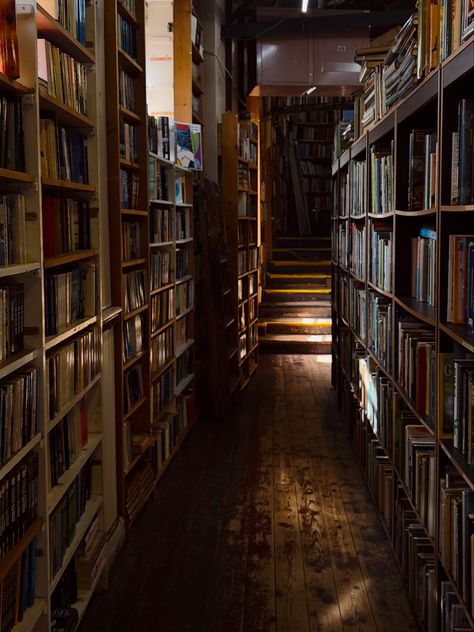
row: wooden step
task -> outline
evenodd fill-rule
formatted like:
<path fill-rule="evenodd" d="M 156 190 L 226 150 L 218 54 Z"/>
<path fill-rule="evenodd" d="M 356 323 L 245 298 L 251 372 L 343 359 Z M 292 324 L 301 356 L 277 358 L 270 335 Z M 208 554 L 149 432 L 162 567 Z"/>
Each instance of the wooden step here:
<path fill-rule="evenodd" d="M 300 288 L 295 289 L 291 288 L 265 288 L 263 291 L 263 300 L 268 302 L 275 301 L 294 301 L 317 302 L 323 300 L 327 300 L 331 294 L 331 288 L 325 288 L 310 289 Z"/>
<path fill-rule="evenodd" d="M 276 319 L 260 318 L 258 323 L 259 335 L 264 336 L 275 334 L 306 334 L 310 335 L 323 334 L 331 334 L 331 318 L 289 318 L 281 317 Z"/>
<path fill-rule="evenodd" d="M 299 237 L 277 237 L 274 241 L 274 245 L 278 248 L 307 248 L 323 246 L 324 247 L 330 247 L 331 241 L 331 236 L 317 237 Z"/>
<path fill-rule="evenodd" d="M 323 334 L 311 335 L 283 335 L 273 334 L 259 338 L 259 351 L 265 353 L 312 354 L 331 354 L 331 336 Z"/>
<path fill-rule="evenodd" d="M 313 249 L 305 250 L 301 250 L 295 249 L 291 250 L 285 249 L 272 249 L 272 261 L 287 261 L 294 262 L 298 261 L 307 262 L 311 262 L 330 261 L 331 255 L 330 249 L 323 248 L 315 250 Z"/>
<path fill-rule="evenodd" d="M 324 318 L 329 319 L 331 316 L 331 306 L 329 301 L 322 300 L 315 303 L 292 301 L 294 302 L 277 301 L 269 303 L 262 302 L 259 307 L 259 313 L 262 319 L 273 320 L 280 318 L 298 319 L 299 318 Z"/>
<path fill-rule="evenodd" d="M 331 275 L 324 273 L 305 273 L 267 273 L 266 278 L 266 283 L 267 287 L 292 288 L 307 288 L 314 287 L 315 289 L 323 287 L 331 287 Z"/>

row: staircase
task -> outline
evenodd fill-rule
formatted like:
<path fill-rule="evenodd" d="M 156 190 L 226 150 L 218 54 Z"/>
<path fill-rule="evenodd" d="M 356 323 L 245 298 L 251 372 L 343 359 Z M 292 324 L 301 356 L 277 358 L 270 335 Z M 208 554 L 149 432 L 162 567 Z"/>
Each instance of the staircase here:
<path fill-rule="evenodd" d="M 261 352 L 282 353 L 314 353 L 327 354 L 331 352 L 331 311 L 330 307 L 331 285 L 330 238 L 314 238 L 286 237 L 276 239 L 273 249 L 273 258 L 268 266 L 262 300 L 259 309 L 259 348 Z"/>

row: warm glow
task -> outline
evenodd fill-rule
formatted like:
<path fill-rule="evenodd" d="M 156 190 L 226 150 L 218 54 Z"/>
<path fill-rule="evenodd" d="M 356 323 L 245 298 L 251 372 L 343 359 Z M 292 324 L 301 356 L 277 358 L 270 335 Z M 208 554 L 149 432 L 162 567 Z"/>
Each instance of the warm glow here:
<path fill-rule="evenodd" d="M 308 6 L 308 0 L 303 0 L 302 3 L 302 12 L 306 13 Z"/>
<path fill-rule="evenodd" d="M 326 364 L 331 364 L 332 360 L 332 356 L 329 354 L 317 354 L 315 357 L 317 363 Z"/>
<path fill-rule="evenodd" d="M 312 94 L 313 92 L 317 90 L 317 86 L 313 86 L 307 90 L 305 94 L 308 95 Z"/>

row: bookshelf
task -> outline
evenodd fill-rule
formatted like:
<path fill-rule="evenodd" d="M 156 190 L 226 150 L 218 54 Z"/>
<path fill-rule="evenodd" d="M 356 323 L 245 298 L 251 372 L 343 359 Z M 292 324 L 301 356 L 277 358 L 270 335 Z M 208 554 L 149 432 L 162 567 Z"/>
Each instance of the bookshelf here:
<path fill-rule="evenodd" d="M 59 24 L 55 1 L 37 5 L 32 3 L 16 16 L 19 68 L 16 79 L 0 74 L 1 107 L 6 126 L 2 135 L 4 146 L 0 175 L 2 222 L 2 248 L 0 265 L 2 314 L 4 319 L 0 347 L 0 396 L 2 400 L 0 486 L 8 527 L 2 532 L 0 581 L 2 627 L 11 630 L 51 629 L 56 609 L 74 607 L 79 602 L 79 591 L 88 600 L 104 567 L 104 541 L 95 536 L 103 532 L 103 477 L 102 458 L 104 425 L 101 392 L 102 373 L 101 248 L 99 225 L 101 214 L 98 148 L 100 131 L 97 124 L 96 14 L 94 5 L 83 6 L 74 23 Z M 81 569 L 86 538 L 97 562 Z M 63 77 L 66 64 L 80 80 Z M 71 576 L 78 578 L 75 587 L 65 590 Z"/>
<path fill-rule="evenodd" d="M 105 49 L 106 77 L 107 155 L 109 230 L 112 303 L 122 307 L 122 334 L 115 337 L 115 394 L 117 455 L 118 509 L 130 526 L 153 491 L 153 475 L 149 442 L 151 405 L 150 366 L 151 325 L 150 321 L 149 242 L 147 114 L 145 90 L 145 5 L 143 1 L 114 0 L 106 4 L 104 28 L 106 45 Z"/>
<path fill-rule="evenodd" d="M 338 399 L 369 487 L 404 578 L 411 603 L 423 629 L 449 631 L 460 628 L 474 629 L 474 602 L 471 594 L 474 544 L 472 517 L 474 481 L 471 425 L 473 371 L 472 292 L 474 195 L 472 180 L 472 140 L 468 140 L 474 109 L 472 94 L 474 43 L 472 36 L 423 77 L 417 86 L 400 100 L 333 163 L 334 190 L 332 219 L 333 329 L 333 384 L 338 388 Z M 423 607 L 419 607 L 421 594 L 427 596 Z"/>
<path fill-rule="evenodd" d="M 229 271 L 231 291 L 228 295 L 227 311 L 229 315 L 226 329 L 230 383 L 244 389 L 257 367 L 258 361 L 258 338 L 257 334 L 259 257 L 258 252 L 258 223 L 260 219 L 259 203 L 258 152 L 258 126 L 253 118 L 240 119 L 234 113 L 223 113 L 222 122 L 222 164 L 223 204 L 230 264 Z"/>

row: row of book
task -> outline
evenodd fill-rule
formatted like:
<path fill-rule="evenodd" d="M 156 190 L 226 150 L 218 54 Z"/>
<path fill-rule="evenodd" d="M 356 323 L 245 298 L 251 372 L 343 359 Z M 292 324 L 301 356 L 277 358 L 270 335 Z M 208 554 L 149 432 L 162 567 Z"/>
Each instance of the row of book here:
<path fill-rule="evenodd" d="M 313 159 L 311 158 L 320 159 L 331 159 L 332 149 L 331 144 L 310 143 L 302 141 L 298 141 L 297 144 L 298 153 L 301 159 Z"/>
<path fill-rule="evenodd" d="M 443 392 L 445 398 L 444 405 L 444 420 L 448 427 L 452 425 L 453 447 L 458 449 L 471 466 L 474 462 L 473 446 L 474 436 L 472 429 L 472 421 L 474 410 L 474 361 L 472 357 L 466 358 L 454 358 L 454 354 L 445 354 L 442 358 L 444 371 Z M 446 371 L 447 367 L 452 367 L 452 376 L 446 377 Z"/>
<path fill-rule="evenodd" d="M 451 139 L 451 177 L 450 204 L 459 205 L 468 205 L 474 203 L 474 162 L 473 158 L 474 146 L 473 136 L 474 132 L 474 98 L 463 98 L 459 99 L 457 106 L 457 120 L 456 131 L 452 132 Z"/>
<path fill-rule="evenodd" d="M 131 222 L 127 221 L 122 223 L 122 257 L 123 261 L 130 261 L 138 259 L 141 257 L 141 222 Z"/>
<path fill-rule="evenodd" d="M 150 258 L 151 291 L 156 290 L 170 283 L 172 279 L 171 260 L 171 252 L 164 250 L 153 250 L 150 256 Z M 188 252 L 180 250 L 176 252 Z"/>
<path fill-rule="evenodd" d="M 22 102 L 20 97 L 8 96 L 2 95 L 0 98 L 0 168 L 2 168 L 19 171 L 25 171 L 25 155 L 24 132 L 23 109 Z"/>
<path fill-rule="evenodd" d="M 126 362 L 133 358 L 145 350 L 145 338 L 146 328 L 144 316 L 143 314 L 138 314 L 124 322 L 124 331 L 123 348 L 124 362 Z"/>
<path fill-rule="evenodd" d="M 151 297 L 151 331 L 154 333 L 173 319 L 175 315 L 175 305 L 174 288 L 170 288 Z"/>
<path fill-rule="evenodd" d="M 382 365 L 387 371 L 391 371 L 392 361 L 392 314 L 393 308 L 391 300 L 377 294 L 373 292 L 369 292 L 368 303 L 368 339 L 371 350 Z"/>
<path fill-rule="evenodd" d="M 419 237 L 413 237 L 411 241 L 411 296 L 421 302 L 425 302 L 432 306 L 435 306 L 436 288 L 436 231 L 427 227 L 421 227 Z"/>
<path fill-rule="evenodd" d="M 129 413 L 132 409 L 144 396 L 143 373 L 141 364 L 138 364 L 130 369 L 125 375 L 124 380 L 124 412 L 125 414 Z"/>
<path fill-rule="evenodd" d="M 401 389 L 405 391 L 419 413 L 431 417 L 435 410 L 435 382 L 436 378 L 435 345 L 435 337 L 434 330 L 411 318 L 407 318 L 398 322 L 398 349 L 397 378 Z"/>
<path fill-rule="evenodd" d="M 41 170 L 42 176 L 58 180 L 65 180 L 76 183 L 83 184 L 89 184 L 87 140 L 81 133 L 61 126 L 52 118 L 40 118 L 40 136 Z"/>
<path fill-rule="evenodd" d="M 393 269 L 392 262 L 393 255 L 392 240 L 393 231 L 390 224 L 372 221 L 370 225 L 370 270 L 369 277 L 372 283 L 379 288 L 388 292 L 392 291 L 392 273 Z"/>
<path fill-rule="evenodd" d="M 137 40 L 137 32 L 135 26 L 131 24 L 119 13 L 117 17 L 118 23 L 118 35 L 119 47 L 134 59 L 136 60 L 138 55 Z"/>
<path fill-rule="evenodd" d="M 409 139 L 408 180 L 408 211 L 416 211 L 433 207 L 435 202 L 436 172 L 436 150 L 437 136 L 435 130 L 425 130 L 415 129 L 410 132 Z"/>
<path fill-rule="evenodd" d="M 61 567 L 66 552 L 75 537 L 77 524 L 81 518 L 85 511 L 87 502 L 91 496 L 92 480 L 92 470 L 90 458 L 81 470 L 56 507 L 49 518 L 50 552 L 50 576 L 54 577 Z"/>
<path fill-rule="evenodd" d="M 77 39 L 80 43 L 85 44 L 86 38 L 86 0 L 46 0 L 45 7 L 53 18 L 54 18 L 71 34 L 73 38 Z"/>
<path fill-rule="evenodd" d="M 145 270 L 134 270 L 123 275 L 124 297 L 124 305 L 125 315 L 147 304 L 146 279 L 146 274 Z"/>
<path fill-rule="evenodd" d="M 327 142 L 333 140 L 333 129 L 331 125 L 314 125 L 300 124 L 296 123 L 294 127 L 294 133 L 297 140 L 302 141 L 320 141 Z"/>
<path fill-rule="evenodd" d="M 89 589 L 93 583 L 103 567 L 106 535 L 101 526 L 100 514 L 97 514 L 88 529 L 76 551 L 74 562 L 75 563 L 76 581 L 79 588 Z"/>
<path fill-rule="evenodd" d="M 189 249 L 185 248 L 181 248 L 176 250 L 176 279 L 178 280 L 190 274 L 190 262 Z"/>
<path fill-rule="evenodd" d="M 365 160 L 355 160 L 351 162 L 349 180 L 350 178 L 351 197 L 349 201 L 346 193 L 346 199 L 341 209 L 345 210 L 350 208 L 352 215 L 358 217 L 366 214 L 366 182 L 367 164 Z"/>
<path fill-rule="evenodd" d="M 23 350 L 24 342 L 24 285 L 17 283 L 4 283 L 0 290 L 0 362 Z"/>
<path fill-rule="evenodd" d="M 348 227 L 347 222 L 340 222 L 338 228 L 338 262 L 343 268 L 348 269 L 349 267 L 349 252 L 348 231 Z"/>
<path fill-rule="evenodd" d="M 474 235 L 449 235 L 448 242 L 448 273 L 446 319 L 450 323 L 461 325 L 467 325 L 470 331 L 474 333 Z"/>
<path fill-rule="evenodd" d="M 240 121 L 238 125 L 238 133 L 239 155 L 242 159 L 246 160 L 254 164 L 257 164 L 258 152 L 257 137 L 258 139 L 258 128 L 252 121 L 248 120 L 249 121 Z"/>
<path fill-rule="evenodd" d="M 149 192 L 150 200 L 169 200 L 169 193 L 168 182 L 167 167 L 161 164 L 157 159 L 150 155 L 149 160 Z"/>
<path fill-rule="evenodd" d="M 47 359 L 47 378 L 49 401 L 49 420 L 54 419 L 71 400 L 82 392 L 99 374 L 100 366 L 100 338 L 98 330 L 94 328 L 80 334 L 73 340 L 57 349 Z"/>
<path fill-rule="evenodd" d="M 309 161 L 301 161 L 301 172 L 303 176 L 311 176 L 323 178 L 329 178 L 331 174 L 327 166 L 322 163 L 316 163 Z"/>
<path fill-rule="evenodd" d="M 120 203 L 122 208 L 127 209 L 136 209 L 139 207 L 140 183 L 140 178 L 137 174 L 126 169 L 120 168 Z"/>
<path fill-rule="evenodd" d="M 370 356 L 354 354 L 357 362 L 358 387 L 358 395 L 360 403 L 366 419 L 387 453 L 391 455 L 392 445 L 392 430 L 393 426 L 392 419 L 393 402 L 396 396 L 394 392 L 392 383 L 378 367 Z"/>
<path fill-rule="evenodd" d="M 26 217 L 25 196 L 19 193 L 4 194 L 0 196 L 0 266 L 25 263 L 27 258 L 26 227 Z"/>
<path fill-rule="evenodd" d="M 174 349 L 173 338 L 173 327 L 169 327 L 151 340 L 151 371 L 153 375 L 166 365 L 170 360 L 172 358 Z"/>
<path fill-rule="evenodd" d="M 440 481 L 440 507 L 439 548 L 442 562 L 444 567 L 450 574 L 471 615 L 474 607 L 473 598 L 472 576 L 474 548 L 474 491 L 467 486 L 465 481 L 454 468 L 448 466 Z"/>
<path fill-rule="evenodd" d="M 163 243 L 173 241 L 174 233 L 174 218 L 173 209 L 152 203 L 150 206 L 149 216 L 150 226 L 150 239 L 151 243 Z"/>
<path fill-rule="evenodd" d="M 49 490 L 57 485 L 61 477 L 73 464 L 79 457 L 83 449 L 87 446 L 88 438 L 88 418 L 87 399 L 83 398 L 48 434 L 49 461 Z"/>
<path fill-rule="evenodd" d="M 56 335 L 65 328 L 86 317 L 90 317 L 96 315 L 96 266 L 92 263 L 84 263 L 67 271 L 54 274 L 50 272 L 45 278 L 45 327 L 47 336 Z"/>
<path fill-rule="evenodd" d="M 166 371 L 156 380 L 152 384 L 152 407 L 153 419 L 158 419 L 160 415 L 167 406 L 172 403 L 174 397 L 175 379 L 174 368 L 172 367 Z"/>
<path fill-rule="evenodd" d="M 37 41 L 38 65 L 38 77 L 40 89 L 80 114 L 87 115 L 87 97 L 88 89 L 86 65 L 77 61 L 70 55 L 57 47 L 46 39 L 40 38 Z"/>
<path fill-rule="evenodd" d="M 364 225 L 355 222 L 350 224 L 351 265 L 350 266 L 353 273 L 359 278 L 365 278 L 366 256 L 365 239 L 366 241 L 366 229 Z"/>
<path fill-rule="evenodd" d="M 26 458 L 0 481 L 0 559 L 4 558 L 21 540 L 30 526 L 34 523 L 38 514 L 38 491 L 39 457 L 36 452 L 30 452 Z"/>
<path fill-rule="evenodd" d="M 130 111 L 134 112 L 136 107 L 136 89 L 135 78 L 121 68 L 119 70 L 119 102 L 120 106 Z"/>
<path fill-rule="evenodd" d="M 192 393 L 186 393 L 177 401 L 177 415 L 171 415 L 165 420 L 160 422 L 157 426 L 151 451 L 152 464 L 156 477 L 160 472 L 172 453 L 182 433 L 192 422 L 194 418 L 194 401 Z"/>
<path fill-rule="evenodd" d="M 32 606 L 35 600 L 36 590 L 36 568 L 37 546 L 36 538 L 34 538 L 16 562 L 8 569 L 0 583 L 0 632 L 10 632 L 18 622 L 23 621 L 24 615 L 28 608 Z"/>
<path fill-rule="evenodd" d="M 128 522 L 131 523 L 135 520 L 153 491 L 155 478 L 151 464 L 148 460 L 142 460 L 141 463 L 135 467 L 131 476 L 127 478 L 127 484 L 125 490 L 125 515 Z"/>
<path fill-rule="evenodd" d="M 148 136 L 149 150 L 164 160 L 171 160 L 171 144 L 170 119 L 166 116 L 148 116 Z"/>
<path fill-rule="evenodd" d="M 371 213 L 380 214 L 388 213 L 394 210 L 394 193 L 393 189 L 394 183 L 393 150 L 381 150 L 372 145 L 370 154 L 371 166 L 371 178 L 370 205 Z"/>
<path fill-rule="evenodd" d="M 364 287 L 357 281 L 350 277 L 349 284 L 350 314 L 350 325 L 363 342 L 367 337 L 367 293 Z"/>
<path fill-rule="evenodd" d="M 39 408 L 38 410 L 40 383 L 38 369 L 30 368 L 13 375 L 0 383 L 0 465 L 7 463 L 8 459 L 35 437 L 39 430 Z"/>
<path fill-rule="evenodd" d="M 177 358 L 176 367 L 176 381 L 178 385 L 189 377 L 193 374 L 193 348 L 189 348 Z"/>
<path fill-rule="evenodd" d="M 468 620 L 463 607 L 459 602 L 458 597 L 451 582 L 447 581 L 442 581 L 440 594 L 441 608 L 440 632 L 461 632 L 464 630 L 470 631 L 472 628 Z"/>
<path fill-rule="evenodd" d="M 53 257 L 58 255 L 71 253 L 91 248 L 90 208 L 89 202 L 76 200 L 64 197 L 55 197 L 44 195 L 42 199 L 43 233 L 43 249 L 45 257 Z"/>
<path fill-rule="evenodd" d="M 192 217 L 191 210 L 188 206 L 187 208 L 176 208 L 176 240 L 189 239 L 192 234 Z"/>
<path fill-rule="evenodd" d="M 190 279 L 181 283 L 176 286 L 175 304 L 176 310 L 176 317 L 181 316 L 185 312 L 190 309 L 194 306 L 194 283 L 193 279 Z"/>
<path fill-rule="evenodd" d="M 127 123 L 120 119 L 119 144 L 119 154 L 122 159 L 126 161 L 136 163 L 138 160 L 138 129 L 136 125 Z"/>

